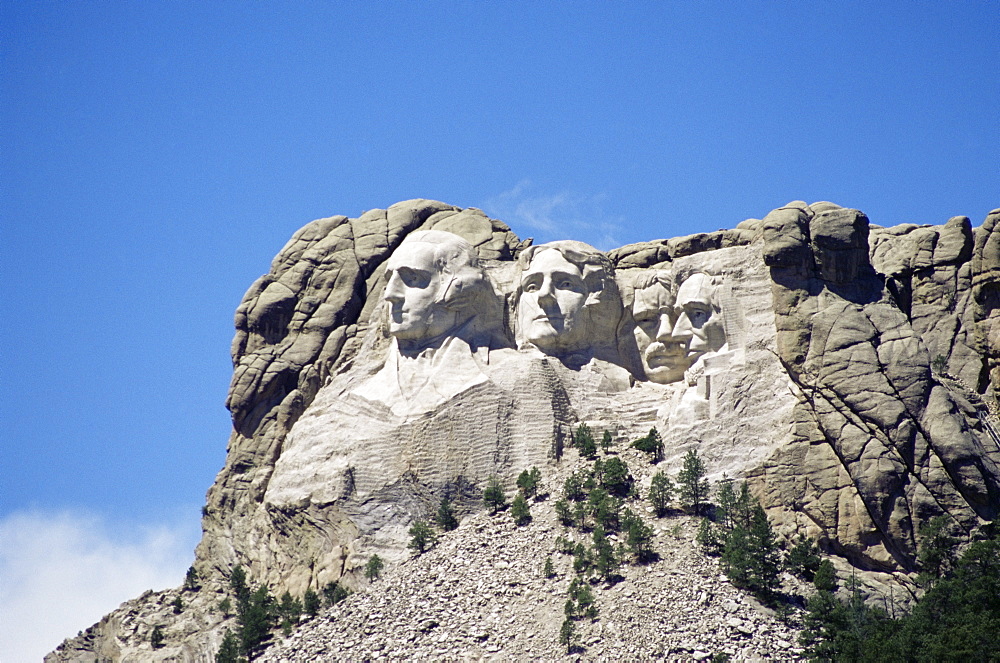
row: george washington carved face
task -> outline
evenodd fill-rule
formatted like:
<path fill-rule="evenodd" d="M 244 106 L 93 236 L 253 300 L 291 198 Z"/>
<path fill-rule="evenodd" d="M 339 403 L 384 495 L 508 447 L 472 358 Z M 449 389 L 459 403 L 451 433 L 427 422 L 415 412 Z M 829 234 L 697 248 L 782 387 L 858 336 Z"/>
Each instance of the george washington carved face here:
<path fill-rule="evenodd" d="M 404 345 L 423 344 L 446 335 L 462 325 L 475 313 L 475 307 L 465 306 L 470 290 L 484 287 L 485 277 L 479 268 L 474 248 L 459 236 L 443 231 L 424 231 L 411 234 L 390 257 L 386 266 L 387 282 L 383 296 L 388 305 L 388 332 Z"/>

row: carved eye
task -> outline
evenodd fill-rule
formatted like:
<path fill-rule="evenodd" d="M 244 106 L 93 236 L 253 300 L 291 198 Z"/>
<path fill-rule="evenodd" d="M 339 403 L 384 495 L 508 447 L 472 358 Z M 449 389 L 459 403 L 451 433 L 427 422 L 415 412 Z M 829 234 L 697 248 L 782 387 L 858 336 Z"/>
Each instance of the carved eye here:
<path fill-rule="evenodd" d="M 416 288 L 426 288 L 429 284 L 431 280 L 430 273 L 422 270 L 418 270 L 407 267 L 402 267 L 397 272 L 400 278 L 407 287 Z"/>
<path fill-rule="evenodd" d="M 538 291 L 538 284 L 533 282 L 524 285 L 522 291 L 532 293 Z"/>
<path fill-rule="evenodd" d="M 707 309 L 699 307 L 691 307 L 686 312 L 691 323 L 696 327 L 700 327 L 710 318 L 711 312 Z"/>

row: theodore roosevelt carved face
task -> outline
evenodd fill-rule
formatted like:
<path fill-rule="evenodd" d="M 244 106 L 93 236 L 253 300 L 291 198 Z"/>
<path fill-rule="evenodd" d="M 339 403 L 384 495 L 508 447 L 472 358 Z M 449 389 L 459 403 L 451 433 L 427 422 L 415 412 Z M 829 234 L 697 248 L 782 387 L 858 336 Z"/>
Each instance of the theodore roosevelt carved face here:
<path fill-rule="evenodd" d="M 477 312 L 471 301 L 477 292 L 493 294 L 480 268 L 474 248 L 462 238 L 452 233 L 434 230 L 415 232 L 408 236 L 387 261 L 386 270 L 387 281 L 383 297 L 388 305 L 388 333 L 397 339 L 401 348 L 425 346 L 438 339 L 447 336 L 466 323 Z"/>
<path fill-rule="evenodd" d="M 680 381 L 690 364 L 687 356 L 689 336 L 674 337 L 674 331 L 678 318 L 678 311 L 675 307 L 675 300 L 668 273 L 653 273 L 642 276 L 635 284 L 632 313 L 635 324 L 634 335 L 646 376 L 650 381 L 663 384 Z"/>
<path fill-rule="evenodd" d="M 584 352 L 601 339 L 594 338 L 601 333 L 590 317 L 590 309 L 601 301 L 601 295 L 610 280 L 610 263 L 606 257 L 594 248 L 580 242 L 560 241 L 532 247 L 523 252 L 519 258 L 521 270 L 516 293 L 516 318 L 515 335 L 519 347 L 534 347 L 547 354 L 558 356 Z"/>

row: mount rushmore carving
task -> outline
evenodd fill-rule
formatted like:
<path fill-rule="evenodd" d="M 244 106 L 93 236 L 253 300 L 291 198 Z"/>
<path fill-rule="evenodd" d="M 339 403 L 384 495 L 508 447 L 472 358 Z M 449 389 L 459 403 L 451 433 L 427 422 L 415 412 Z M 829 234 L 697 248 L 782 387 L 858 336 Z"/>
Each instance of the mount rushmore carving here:
<path fill-rule="evenodd" d="M 664 443 L 663 468 L 674 474 L 687 450 L 697 449 L 712 479 L 745 479 L 781 536 L 816 538 L 824 550 L 869 573 L 898 574 L 914 571 L 919 525 L 945 514 L 954 532 L 970 536 L 1000 512 L 1000 424 L 996 399 L 1000 381 L 1000 209 L 976 228 L 963 216 L 939 226 L 874 227 L 863 213 L 827 203 L 794 202 L 728 230 L 629 245 L 605 253 L 570 239 L 535 246 L 479 210 L 414 199 L 352 218 L 338 216 L 314 221 L 298 231 L 245 296 L 236 314 L 232 381 L 227 401 L 234 422 L 225 466 L 209 491 L 194 568 L 209 582 L 222 583 L 236 563 L 277 593 L 360 582 L 362 567 L 374 552 L 390 562 L 406 555 L 407 528 L 427 517 L 445 495 L 466 512 L 479 508 L 482 485 L 494 474 L 510 487 L 522 469 L 555 470 L 564 444 L 581 423 L 629 443 L 656 426 Z M 215 626 L 205 625 L 189 646 L 214 652 Z M 119 637 L 114 619 L 107 622 L 108 638 Z"/>

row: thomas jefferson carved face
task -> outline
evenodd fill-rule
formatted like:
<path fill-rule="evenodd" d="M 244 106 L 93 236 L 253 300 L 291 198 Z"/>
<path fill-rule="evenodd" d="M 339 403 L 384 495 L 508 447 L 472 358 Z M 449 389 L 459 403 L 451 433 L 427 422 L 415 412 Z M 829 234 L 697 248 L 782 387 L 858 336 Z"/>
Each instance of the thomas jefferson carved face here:
<path fill-rule="evenodd" d="M 388 304 L 388 333 L 401 342 L 411 345 L 427 342 L 442 336 L 455 329 L 471 317 L 475 310 L 460 300 L 483 281 L 484 277 L 478 268 L 474 249 L 458 235 L 439 231 L 417 232 L 407 238 L 386 262 L 387 282 L 383 297 Z"/>
<path fill-rule="evenodd" d="M 673 337 L 687 340 L 687 356 L 691 366 L 708 352 L 718 352 L 726 343 L 726 336 L 722 317 L 716 294 L 716 284 L 711 277 L 703 273 L 694 273 L 683 282 L 677 293 L 676 304 L 679 314 L 674 328 Z"/>
<path fill-rule="evenodd" d="M 650 381 L 663 384 L 680 381 L 690 364 L 687 357 L 687 337 L 678 338 L 673 335 L 678 316 L 673 295 L 665 278 L 654 277 L 638 284 L 635 290 L 632 312 L 635 323 L 634 335 L 646 376 Z"/>
<path fill-rule="evenodd" d="M 565 359 L 584 357 L 603 344 L 614 343 L 614 329 L 621 317 L 621 302 L 614 283 L 612 267 L 607 257 L 595 248 L 582 242 L 563 240 L 527 248 L 519 257 L 520 271 L 516 293 L 515 332 L 518 348 L 534 347 L 547 354 Z"/>

